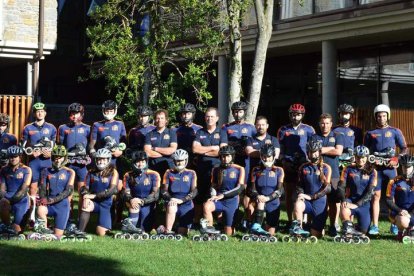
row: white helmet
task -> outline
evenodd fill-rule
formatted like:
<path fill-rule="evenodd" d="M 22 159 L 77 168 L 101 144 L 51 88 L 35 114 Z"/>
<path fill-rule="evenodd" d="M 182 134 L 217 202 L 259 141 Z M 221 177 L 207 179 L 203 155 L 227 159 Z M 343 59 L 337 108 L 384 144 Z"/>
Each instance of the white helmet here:
<path fill-rule="evenodd" d="M 384 104 L 379 104 L 381 105 L 377 105 L 374 109 L 374 118 L 378 112 L 386 112 L 387 114 L 388 120 L 390 120 L 391 114 L 391 112 L 389 106 L 388 106 Z"/>
<path fill-rule="evenodd" d="M 109 166 L 112 155 L 111 151 L 105 148 L 101 148 L 100 150 L 99 148 L 95 155 L 95 163 L 98 170 L 103 170 L 107 167 Z M 97 159 L 101 159 L 102 158 L 108 159 L 108 162 L 104 164 L 98 164 Z"/>
<path fill-rule="evenodd" d="M 188 152 L 182 149 L 178 149 L 173 153 L 172 158 L 174 160 L 175 168 L 176 170 L 181 171 L 186 167 L 188 163 L 188 159 L 189 157 Z M 185 164 L 182 166 L 177 166 L 175 161 L 183 161 L 181 160 L 185 160 Z"/>

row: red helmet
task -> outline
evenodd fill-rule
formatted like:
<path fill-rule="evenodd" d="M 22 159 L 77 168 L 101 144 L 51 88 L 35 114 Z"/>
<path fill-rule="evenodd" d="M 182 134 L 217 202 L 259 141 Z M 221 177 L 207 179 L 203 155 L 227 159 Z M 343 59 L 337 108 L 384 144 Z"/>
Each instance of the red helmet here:
<path fill-rule="evenodd" d="M 302 104 L 294 103 L 296 104 L 292 104 L 289 108 L 289 113 L 295 113 L 304 114 L 305 112 L 305 108 Z"/>

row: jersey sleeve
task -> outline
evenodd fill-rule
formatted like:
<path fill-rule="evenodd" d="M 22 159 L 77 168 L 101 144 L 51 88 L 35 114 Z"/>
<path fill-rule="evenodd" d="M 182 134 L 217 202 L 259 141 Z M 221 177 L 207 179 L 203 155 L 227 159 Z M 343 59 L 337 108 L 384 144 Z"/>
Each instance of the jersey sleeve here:
<path fill-rule="evenodd" d="M 335 146 L 339 145 L 340 146 L 344 146 L 345 143 L 344 136 L 343 134 L 339 134 L 339 133 L 335 135 L 335 141 L 336 139 Z"/>
<path fill-rule="evenodd" d="M 247 141 L 246 146 L 250 146 L 251 148 L 253 145 L 253 138 L 252 137 L 248 137 Z"/>
<path fill-rule="evenodd" d="M 63 144 L 64 138 L 64 128 L 62 124 L 60 127 L 59 125 L 57 139 L 57 143 L 62 144 Z"/>
<path fill-rule="evenodd" d="M 145 136 L 145 141 L 144 145 L 152 145 L 151 141 L 152 131 L 148 132 Z"/>
<path fill-rule="evenodd" d="M 200 135 L 201 131 L 199 130 L 197 130 L 195 137 L 193 142 L 197 142 L 201 144 L 200 139 Z"/>
<path fill-rule="evenodd" d="M 25 126 L 22 132 L 22 141 L 27 142 L 29 139 L 29 130 L 27 125 L 26 128 Z"/>
<path fill-rule="evenodd" d="M 53 141 L 56 141 L 57 137 L 57 132 L 56 127 L 51 124 L 50 125 L 51 131 L 51 135 L 50 139 Z"/>
<path fill-rule="evenodd" d="M 275 148 L 279 148 L 280 150 L 280 145 L 278 139 L 277 138 L 272 136 L 272 144 Z"/>
<path fill-rule="evenodd" d="M 220 130 L 220 144 L 228 144 L 228 136 L 226 131 L 222 128 Z"/>
<path fill-rule="evenodd" d="M 97 140 L 98 130 L 98 125 L 97 127 L 96 123 L 94 123 L 91 130 L 91 140 L 97 141 L 95 140 Z"/>
<path fill-rule="evenodd" d="M 371 136 L 368 131 L 367 133 L 366 131 L 365 137 L 364 135 L 363 143 L 370 151 L 372 150 L 371 147 Z"/>
<path fill-rule="evenodd" d="M 120 122 L 121 127 L 120 136 L 120 142 L 126 142 L 127 137 L 125 125 L 123 122 Z"/>
<path fill-rule="evenodd" d="M 407 148 L 407 144 L 405 138 L 400 129 L 396 129 L 396 142 L 399 148 L 402 149 Z"/>
<path fill-rule="evenodd" d="M 175 131 L 171 129 L 170 130 L 170 146 L 172 142 L 173 143 L 177 143 L 177 136 L 176 131 Z"/>

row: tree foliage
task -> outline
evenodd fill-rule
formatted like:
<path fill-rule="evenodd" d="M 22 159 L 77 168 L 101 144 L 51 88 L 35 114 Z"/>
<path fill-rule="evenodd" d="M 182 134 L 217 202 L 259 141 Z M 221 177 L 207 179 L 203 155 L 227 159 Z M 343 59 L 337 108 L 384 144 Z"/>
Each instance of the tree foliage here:
<path fill-rule="evenodd" d="M 166 108 L 173 114 L 187 98 L 196 102 L 199 109 L 205 107 L 212 96 L 208 89 L 208 77 L 216 73 L 211 69 L 215 59 L 215 55 L 222 45 L 224 40 L 222 10 L 222 0 L 212 0 L 110 0 L 95 10 L 91 16 L 92 23 L 87 29 L 87 34 L 91 41 L 88 52 L 92 62 L 90 73 L 90 77 L 95 79 L 104 77 L 106 81 L 106 88 L 108 92 L 114 95 L 118 103 L 126 106 L 126 112 L 123 118 L 127 123 L 135 122 L 135 111 L 137 103 L 148 103 L 155 108 Z"/>

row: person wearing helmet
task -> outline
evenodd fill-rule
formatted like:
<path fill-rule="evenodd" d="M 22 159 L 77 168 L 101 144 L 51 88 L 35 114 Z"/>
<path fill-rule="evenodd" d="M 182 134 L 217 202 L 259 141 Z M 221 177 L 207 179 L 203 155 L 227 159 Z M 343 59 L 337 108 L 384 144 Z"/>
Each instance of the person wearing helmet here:
<path fill-rule="evenodd" d="M 105 138 L 109 136 L 113 138 L 116 144 L 126 143 L 126 131 L 124 123 L 121 121 L 114 119 L 117 114 L 118 106 L 115 102 L 111 100 L 106 100 L 102 105 L 102 114 L 105 119 L 94 123 L 91 130 L 91 134 L 89 146 L 89 151 L 92 155 L 96 153 L 96 149 L 100 149 L 105 147 L 106 143 Z M 112 155 L 111 163 L 115 165 L 116 163 L 116 159 L 121 156 L 123 152 L 117 146 L 115 149 L 111 149 Z"/>
<path fill-rule="evenodd" d="M 149 158 L 149 168 L 156 171 L 161 175 L 164 175 L 165 171 L 174 167 L 173 161 L 171 157 L 177 148 L 177 138 L 176 133 L 172 129 L 167 127 L 169 119 L 167 110 L 162 109 L 155 111 L 155 124 L 156 128 L 151 131 L 146 135 L 145 140 L 144 150 L 147 154 Z"/>
<path fill-rule="evenodd" d="M 128 146 L 131 150 L 138 151 L 142 151 L 144 147 L 146 134 L 155 129 L 154 125 L 150 124 L 150 119 L 153 113 L 150 107 L 144 105 L 140 105 L 137 109 L 138 123 L 135 127 L 130 130 L 128 134 Z"/>
<path fill-rule="evenodd" d="M 82 186 L 81 186 L 79 191 L 80 195 L 81 205 L 82 206 L 80 216 L 79 229 L 84 232 L 89 221 L 90 215 L 92 213 L 99 213 L 98 224 L 95 232 L 100 236 L 104 236 L 112 227 L 111 208 L 113 202 L 112 198 L 117 192 L 117 187 L 119 179 L 119 174 L 115 167 L 111 162 L 112 152 L 105 148 L 97 149 L 94 159 L 95 167 L 89 171 Z"/>
<path fill-rule="evenodd" d="M 17 139 L 15 135 L 10 133 L 8 133 L 11 121 L 9 115 L 5 113 L 0 113 L 0 168 L 1 168 L 6 165 L 7 165 L 8 159 L 7 154 L 7 150 L 10 146 L 15 145 L 17 145 Z"/>
<path fill-rule="evenodd" d="M 389 217 L 392 223 L 398 227 L 398 239 L 402 240 L 403 235 L 414 236 L 414 156 L 408 154 L 399 157 L 399 163 L 401 167 L 401 174 L 389 181 L 386 194 L 386 202 L 391 214 Z"/>
<path fill-rule="evenodd" d="M 283 186 L 284 176 L 283 168 L 274 165 L 274 162 L 277 156 L 277 149 L 271 144 L 264 143 L 260 149 L 260 158 L 261 164 L 252 168 L 250 183 L 248 189 L 248 194 L 255 203 L 254 218 L 254 222 L 251 227 L 251 231 L 261 233 L 265 213 L 266 215 L 266 228 L 271 235 L 274 235 L 279 223 L 280 209 L 280 198 L 283 194 L 284 190 Z"/>
<path fill-rule="evenodd" d="M 374 116 L 376 123 L 376 128 L 366 132 L 364 139 L 364 145 L 369 148 L 371 153 L 382 153 L 388 151 L 388 149 L 396 149 L 397 146 L 400 150 L 400 155 L 405 155 L 408 151 L 407 143 L 400 129 L 389 126 L 389 121 L 391 117 L 391 112 L 389 107 L 383 103 L 375 107 L 374 112 Z M 376 164 L 375 167 L 378 173 L 378 181 L 372 202 L 372 224 L 368 234 L 375 235 L 379 234 L 378 222 L 380 210 L 380 206 L 381 194 L 385 192 L 388 182 L 397 176 L 396 168 L 398 164 L 398 157 L 394 156 L 389 156 L 391 160 L 388 165 L 382 164 L 383 165 Z M 392 224 L 390 230 L 395 235 L 399 234 L 396 226 Z"/>
<path fill-rule="evenodd" d="M 328 213 L 330 222 L 329 233 L 330 236 L 336 236 L 340 228 L 339 223 L 339 219 L 340 203 L 336 192 L 340 176 L 339 167 L 339 157 L 343 153 L 344 141 L 344 137 L 342 134 L 332 131 L 332 117 L 329 113 L 325 113 L 320 115 L 319 121 L 319 125 L 320 131 L 316 136 L 321 141 L 322 145 L 321 153 L 323 158 L 323 161 L 329 165 L 330 165 L 332 171 L 331 180 L 331 188 L 332 190 L 330 194 L 328 194 L 328 201 L 329 209 Z"/>
<path fill-rule="evenodd" d="M 24 217 L 29 208 L 29 198 L 27 194 L 32 178 L 31 168 L 21 163 L 21 158 L 23 153 L 23 149 L 17 145 L 13 145 L 7 149 L 7 153 L 9 160 L 8 164 L 0 170 L 0 216 L 3 223 L 10 226 L 10 213 L 12 213 L 14 217 L 12 226 L 15 231 L 20 232 L 24 229 L 25 224 Z"/>
<path fill-rule="evenodd" d="M 310 225 L 310 230 L 311 236 L 322 237 L 327 217 L 327 212 L 326 208 L 327 202 L 327 194 L 329 194 L 331 190 L 331 180 L 332 170 L 330 165 L 323 162 L 322 153 L 322 142 L 315 136 L 313 136 L 308 143 L 307 148 L 309 162 L 302 164 L 299 169 L 299 181 L 297 187 L 297 199 L 294 208 L 294 216 L 295 220 L 291 226 L 302 229 L 302 222 L 303 214 L 310 214 L 312 218 L 312 221 Z M 297 229 L 292 229 L 292 231 L 297 232 Z"/>
<path fill-rule="evenodd" d="M 189 158 L 190 162 L 188 168 L 194 168 L 195 164 L 194 156 L 192 149 L 192 145 L 194 140 L 196 136 L 196 132 L 202 128 L 200 125 L 193 123 L 195 117 L 196 109 L 194 105 L 190 103 L 186 103 L 185 105 L 181 107 L 179 111 L 180 119 L 180 123 L 174 130 L 177 136 L 177 148 L 186 150 L 189 154 Z"/>
<path fill-rule="evenodd" d="M 350 157 L 352 157 L 355 145 L 361 145 L 363 136 L 361 129 L 355 126 L 350 125 L 350 119 L 354 112 L 354 108 L 348 104 L 343 104 L 338 107 L 337 113 L 338 111 L 339 124 L 333 128 L 333 131 L 338 134 L 342 134 L 344 138 L 344 147 L 342 155 L 338 158 L 341 164 L 341 161 L 348 163 L 350 163 Z M 342 169 L 342 167 L 339 168 Z"/>
<path fill-rule="evenodd" d="M 219 152 L 220 147 L 227 145 L 227 133 L 216 125 L 219 119 L 217 107 L 208 107 L 204 115 L 205 123 L 205 127 L 197 131 L 192 147 L 193 152 L 197 155 L 197 164 L 196 169 L 197 175 L 204 176 L 198 179 L 198 195 L 194 198 L 195 210 L 195 221 L 197 224 L 202 216 L 203 203 L 210 197 L 209 193 L 210 187 L 211 172 L 214 167 L 220 165 Z"/>
<path fill-rule="evenodd" d="M 124 186 L 123 192 L 124 194 L 124 199 L 129 210 L 129 220 L 133 226 L 142 229 L 147 232 L 150 232 L 154 223 L 154 212 L 156 203 L 159 197 L 159 192 L 161 179 L 159 174 L 155 171 L 148 169 L 148 155 L 143 151 L 135 151 L 132 156 L 132 171 L 127 172 L 124 176 L 123 182 Z"/>
<path fill-rule="evenodd" d="M 249 160 L 249 167 L 253 169 L 253 168 L 261 164 L 261 159 L 260 150 L 263 145 L 272 145 L 275 150 L 275 159 L 278 159 L 280 151 L 280 146 L 278 141 L 276 137 L 272 136 L 267 133 L 269 126 L 267 118 L 263 116 L 258 116 L 255 121 L 256 134 L 251 137 L 249 137 L 245 151 L 248 156 Z M 250 199 L 247 195 L 243 199 L 243 205 L 247 214 L 247 218 L 250 224 L 252 212 L 254 208 L 250 203 Z M 250 181 L 247 181 L 247 189 L 249 189 Z"/>
<path fill-rule="evenodd" d="M 54 233 L 59 239 L 63 235 L 69 218 L 70 208 L 70 203 L 69 198 L 73 192 L 74 188 L 75 175 L 75 171 L 65 166 L 67 161 L 67 151 L 64 145 L 55 145 L 52 151 L 52 168 L 46 168 L 42 171 L 39 183 L 39 196 L 40 200 L 37 212 L 39 218 L 42 223 L 42 227 L 47 228 L 47 217 L 50 216 L 54 217 Z"/>
<path fill-rule="evenodd" d="M 172 156 L 174 163 L 174 168 L 166 171 L 163 177 L 161 192 L 161 194 L 166 203 L 166 234 L 173 233 L 172 229 L 177 215 L 179 221 L 178 234 L 187 235 L 193 221 L 194 215 L 194 207 L 193 200 L 197 193 L 197 176 L 195 171 L 186 168 L 189 160 L 189 155 L 184 149 L 177 149 Z"/>
<path fill-rule="evenodd" d="M 285 192 L 286 208 L 288 220 L 288 229 L 292 221 L 293 210 L 295 199 L 295 193 L 298 180 L 298 169 L 300 165 L 306 162 L 306 145 L 310 137 L 315 134 L 315 129 L 311 126 L 303 123 L 303 119 L 305 115 L 305 108 L 302 104 L 296 103 L 290 106 L 288 111 L 289 113 L 290 124 L 280 127 L 277 132 L 277 136 L 280 146 L 280 156 L 285 174 Z"/>
<path fill-rule="evenodd" d="M 69 105 L 67 109 L 67 113 L 69 118 L 69 122 L 65 124 L 60 125 L 58 129 L 57 143 L 63 145 L 67 150 L 70 154 L 72 158 L 75 157 L 86 157 L 86 149 L 88 148 L 88 144 L 90 136 L 90 126 L 82 122 L 84 115 L 84 106 L 76 102 Z M 80 187 L 86 176 L 87 172 L 86 164 L 76 163 L 70 163 L 67 167 L 75 171 L 75 188 Z M 70 219 L 74 219 L 73 216 L 73 207 L 72 200 L 70 195 L 69 200 L 71 203 L 71 212 Z M 79 144 L 82 145 L 83 151 L 80 150 Z"/>
<path fill-rule="evenodd" d="M 231 145 L 220 147 L 219 154 L 221 162 L 220 167 L 214 167 L 211 176 L 211 185 L 210 198 L 203 205 L 204 217 L 208 222 L 209 227 L 213 225 L 213 212 L 218 213 L 223 213 L 224 217 L 224 233 L 231 236 L 234 232 L 234 224 L 237 214 L 239 203 L 239 196 L 245 188 L 245 171 L 243 167 L 234 163 L 236 151 Z"/>
<path fill-rule="evenodd" d="M 362 145 L 358 145 L 353 151 L 355 158 L 355 163 L 348 166 L 343 169 L 338 186 L 338 196 L 341 202 L 341 208 L 340 213 L 343 224 L 343 228 L 346 229 L 348 224 L 353 228 L 352 217 L 356 217 L 358 221 L 358 228 L 363 234 L 367 233 L 371 221 L 370 210 L 370 204 L 373 192 L 377 184 L 377 172 L 368 161 L 369 149 Z"/>
<path fill-rule="evenodd" d="M 51 124 L 46 122 L 45 119 L 47 114 L 46 111 L 46 107 L 44 103 L 38 102 L 33 105 L 32 109 L 35 120 L 34 122 L 27 125 L 23 128 L 22 135 L 22 139 L 21 144 L 25 147 L 29 146 L 33 147 L 36 145 L 45 144 L 44 141 L 49 140 L 52 147 L 41 147 L 41 151 L 33 151 L 32 157 L 29 166 L 32 171 L 32 181 L 30 190 L 30 194 L 34 197 L 37 193 L 38 183 L 40 176 L 41 171 L 45 168 L 49 168 L 53 165 L 50 158 L 51 156 L 51 151 L 56 140 L 57 131 L 55 127 Z"/>

